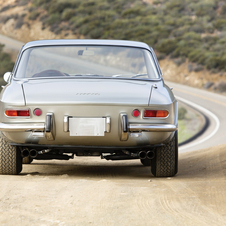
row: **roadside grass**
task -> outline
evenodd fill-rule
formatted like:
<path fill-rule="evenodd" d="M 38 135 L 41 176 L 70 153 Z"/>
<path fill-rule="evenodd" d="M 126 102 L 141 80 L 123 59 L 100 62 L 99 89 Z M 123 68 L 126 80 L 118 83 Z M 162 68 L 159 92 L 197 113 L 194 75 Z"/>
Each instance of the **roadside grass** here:
<path fill-rule="evenodd" d="M 196 134 L 192 131 L 187 130 L 188 121 L 186 120 L 178 120 L 178 129 L 179 127 L 178 131 L 179 129 L 178 136 L 178 142 L 180 143 L 187 140 L 193 136 L 194 135 Z"/>
<path fill-rule="evenodd" d="M 200 131 L 204 124 L 204 120 L 201 114 L 197 112 L 193 109 L 179 102 L 179 107 L 178 126 L 178 142 L 180 143 L 190 138 Z"/>

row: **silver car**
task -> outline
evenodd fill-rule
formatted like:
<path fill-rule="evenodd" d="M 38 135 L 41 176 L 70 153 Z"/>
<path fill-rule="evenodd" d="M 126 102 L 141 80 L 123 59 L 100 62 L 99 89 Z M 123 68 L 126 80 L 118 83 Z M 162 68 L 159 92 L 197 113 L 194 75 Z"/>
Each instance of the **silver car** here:
<path fill-rule="evenodd" d="M 43 40 L 30 42 L 22 47 L 12 72 L 5 73 L 4 80 L 8 83 L 1 92 L 0 107 L 0 174 L 19 174 L 22 170 L 22 163 L 29 163 L 34 159 L 58 159 L 67 160 L 81 156 L 99 156 L 103 159 L 110 160 L 130 160 L 139 159 L 144 166 L 149 166 L 153 175 L 159 177 L 168 177 L 177 174 L 178 154 L 177 122 L 178 114 L 178 104 L 170 88 L 164 83 L 159 65 L 153 50 L 147 44 L 139 42 L 114 40 Z"/>

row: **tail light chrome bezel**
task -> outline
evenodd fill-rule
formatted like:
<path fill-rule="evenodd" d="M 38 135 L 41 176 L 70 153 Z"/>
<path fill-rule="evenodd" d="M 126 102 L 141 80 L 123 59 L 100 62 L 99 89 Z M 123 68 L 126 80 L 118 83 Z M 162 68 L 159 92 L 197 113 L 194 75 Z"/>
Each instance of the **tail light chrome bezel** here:
<path fill-rule="evenodd" d="M 8 118 L 31 118 L 31 110 L 30 109 L 26 109 L 16 108 L 15 109 L 11 108 L 7 108 L 6 110 L 5 108 L 4 115 Z M 9 114 L 8 116 L 6 112 L 8 111 L 18 111 L 16 112 L 20 111 L 24 111 L 28 112 L 29 115 L 22 116 L 18 115 L 17 116 L 15 115 L 10 116 Z"/>

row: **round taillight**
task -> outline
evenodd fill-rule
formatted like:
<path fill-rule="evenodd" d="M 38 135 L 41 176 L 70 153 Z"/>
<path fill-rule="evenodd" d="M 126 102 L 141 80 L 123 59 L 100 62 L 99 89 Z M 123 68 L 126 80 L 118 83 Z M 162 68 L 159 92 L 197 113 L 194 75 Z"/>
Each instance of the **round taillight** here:
<path fill-rule="evenodd" d="M 34 115 L 39 116 L 43 113 L 42 112 L 41 109 L 37 108 L 34 110 Z"/>
<path fill-rule="evenodd" d="M 132 114 L 134 117 L 138 117 L 140 115 L 140 111 L 136 109 L 134 110 L 133 110 Z"/>

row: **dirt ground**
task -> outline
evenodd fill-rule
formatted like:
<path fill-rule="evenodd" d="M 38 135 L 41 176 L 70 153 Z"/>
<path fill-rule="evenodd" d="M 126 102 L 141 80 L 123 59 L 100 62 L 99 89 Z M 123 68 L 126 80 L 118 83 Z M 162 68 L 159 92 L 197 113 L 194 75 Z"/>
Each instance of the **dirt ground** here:
<path fill-rule="evenodd" d="M 78 225 L 171 225 L 225 225 L 226 215 L 226 145 L 219 146 L 196 152 L 183 153 L 179 154 L 179 172 L 176 177 L 168 178 L 154 178 L 150 173 L 150 168 L 142 166 L 138 160 L 114 162 L 103 160 L 97 157 L 78 158 L 68 161 L 35 161 L 29 165 L 24 165 L 22 173 L 17 176 L 0 176 L 0 226 L 17 225 L 36 225 L 40 226 L 51 225 L 59 225 L 63 226 Z"/>

